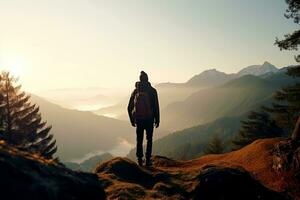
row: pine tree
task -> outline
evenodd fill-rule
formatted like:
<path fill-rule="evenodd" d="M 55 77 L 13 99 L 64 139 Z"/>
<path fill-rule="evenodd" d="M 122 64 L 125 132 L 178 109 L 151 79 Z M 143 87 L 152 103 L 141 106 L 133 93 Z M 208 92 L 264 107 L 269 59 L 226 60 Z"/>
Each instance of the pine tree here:
<path fill-rule="evenodd" d="M 273 120 L 269 114 L 263 111 L 258 112 L 252 111 L 248 115 L 246 120 L 242 120 L 242 125 L 240 129 L 236 138 L 232 141 L 234 148 L 233 147 L 234 150 L 239 149 L 253 142 L 254 140 L 263 138 L 267 138 L 278 137 L 283 135 L 283 131 L 277 124 L 275 120 Z"/>
<path fill-rule="evenodd" d="M 300 113 L 300 82 L 292 86 L 284 88 L 276 93 L 274 97 L 276 101 L 273 105 L 268 111 L 274 114 L 276 121 L 289 133 L 291 133 L 295 124 Z M 298 46 L 300 45 L 300 30 L 297 30 L 292 33 L 285 35 L 283 40 L 276 39 L 275 45 L 276 45 L 282 50 L 298 50 Z M 288 5 L 288 9 L 286 10 L 285 17 L 288 19 L 292 19 L 296 24 L 300 24 L 300 0 L 285 0 Z M 298 65 L 288 69 L 287 74 L 294 77 L 300 77 L 300 66 Z M 293 132 L 292 137 L 293 139 L 298 140 L 300 139 L 300 133 Z M 300 55 L 296 55 L 295 59 L 299 64 L 300 60 Z"/>
<path fill-rule="evenodd" d="M 300 83 L 297 83 L 297 84 L 283 88 L 275 93 L 274 98 L 275 101 L 270 108 L 266 107 L 264 109 L 271 114 L 276 121 L 279 126 L 283 128 L 286 134 L 290 134 L 292 131 L 300 114 Z"/>
<path fill-rule="evenodd" d="M 204 151 L 205 154 L 220 154 L 224 152 L 224 148 L 221 140 L 218 135 L 215 135 L 211 140 L 208 145 Z"/>
<path fill-rule="evenodd" d="M 49 134 L 50 129 L 51 131 L 51 126 L 46 126 L 46 122 L 42 122 L 41 114 L 39 112 L 39 107 L 34 104 L 31 104 L 29 100 L 30 96 L 20 90 L 22 85 L 15 86 L 17 80 L 7 72 L 2 72 L 1 77 L 1 88 L 2 100 L 1 107 L 0 118 L 2 118 L 2 126 L 3 130 L 1 136 L 7 143 L 23 150 L 35 153 L 47 159 L 53 159 L 53 154 L 57 151 L 56 142 L 53 138 L 53 135 Z"/>
<path fill-rule="evenodd" d="M 300 45 L 300 30 L 296 30 L 291 34 L 287 34 L 285 35 L 283 40 L 279 40 L 277 37 L 275 43 L 280 49 L 281 50 L 298 50 L 298 46 Z M 299 24 L 300 24 L 300 1 L 298 0 L 286 0 L 287 5 L 288 3 L 288 8 L 284 16 L 288 19 L 293 19 L 294 23 Z M 296 56 L 295 57 L 296 61 L 299 62 L 299 55 L 298 55 Z"/>

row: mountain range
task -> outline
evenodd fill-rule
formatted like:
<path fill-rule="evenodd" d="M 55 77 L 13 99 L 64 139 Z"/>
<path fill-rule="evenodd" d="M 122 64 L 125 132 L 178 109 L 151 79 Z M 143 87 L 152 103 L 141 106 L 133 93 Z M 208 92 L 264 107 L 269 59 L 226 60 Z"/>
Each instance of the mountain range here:
<path fill-rule="evenodd" d="M 199 88 L 191 94 L 182 100 L 172 102 L 162 108 L 162 119 L 164 119 L 164 128 L 168 130 L 178 130 L 213 121 L 220 117 L 242 115 L 245 113 L 271 101 L 272 96 L 274 92 L 282 87 L 295 83 L 298 80 L 286 75 L 286 67 L 279 69 L 265 61 L 265 63 L 258 68 L 257 65 L 248 67 L 235 74 L 228 75 L 214 70 L 212 71 L 215 76 L 210 75 L 211 85 L 216 85 L 211 87 L 201 88 L 200 86 L 203 82 L 205 76 L 202 74 L 207 74 L 207 71 L 200 74 L 191 79 L 195 83 L 198 79 Z M 214 77 L 218 80 L 225 80 L 225 78 L 221 79 L 220 75 L 227 78 L 225 83 L 221 84 L 217 81 L 213 81 Z M 243 75 L 246 71 L 251 74 Z M 186 85 L 190 82 L 188 81 L 185 85 Z"/>
<path fill-rule="evenodd" d="M 273 92 L 285 84 L 289 84 L 295 82 L 291 77 L 285 75 L 286 68 L 276 70 L 267 63 L 264 63 L 260 68 L 254 67 L 248 67 L 255 71 L 267 72 L 261 69 L 271 69 L 268 72 L 259 76 L 249 75 L 244 76 L 230 75 L 213 70 L 204 72 L 200 75 L 194 77 L 185 83 L 172 84 L 174 83 L 159 84 L 155 86 L 158 90 L 161 107 L 161 127 L 155 132 L 155 139 L 162 138 L 172 132 L 195 126 L 212 123 L 216 120 L 224 117 L 237 118 L 251 110 L 257 108 L 263 104 L 270 102 Z M 126 141 L 132 144 L 135 144 L 135 138 L 134 129 L 129 126 L 126 110 L 128 98 L 124 99 L 121 103 L 105 109 L 120 111 L 120 116 L 124 121 L 102 116 L 100 110 L 98 115 L 91 112 L 73 110 L 64 108 L 32 94 L 32 100 L 40 106 L 43 119 L 53 126 L 52 131 L 59 147 L 57 155 L 64 161 L 76 160 L 90 155 L 96 155 L 115 150 L 122 141 Z M 202 74 L 211 74 L 209 81 L 212 81 L 210 87 L 203 87 L 205 76 Z M 226 82 L 221 84 L 215 80 L 221 80 L 220 75 L 226 77 L 238 77 L 231 80 L 228 78 Z M 218 78 L 213 81 L 214 73 Z M 123 154 L 127 153 L 125 149 L 122 149 Z M 199 84 L 195 87 L 197 80 Z M 192 81 L 195 85 L 191 86 Z M 198 131 L 200 135 L 202 131 Z"/>
<path fill-rule="evenodd" d="M 272 83 L 265 80 L 259 77 L 251 75 L 246 75 L 228 82 L 223 85 L 197 91 L 184 100 L 170 104 L 162 110 L 162 119 L 165 119 L 164 124 L 169 130 L 176 130 L 193 126 L 199 124 L 203 124 L 224 116 L 233 116 L 240 115 L 259 106 L 264 102 L 269 100 L 274 92 L 277 88 L 273 87 Z"/>
<path fill-rule="evenodd" d="M 173 103 L 166 107 L 162 112 L 164 121 L 162 126 L 168 126 L 177 130 L 170 134 L 155 141 L 153 145 L 153 150 L 156 155 L 162 155 L 177 159 L 191 159 L 203 154 L 203 151 L 214 136 L 216 135 L 222 140 L 225 150 L 229 150 L 231 146 L 230 142 L 236 135 L 240 127 L 240 121 L 245 118 L 249 111 L 258 109 L 263 105 L 267 105 L 271 103 L 274 92 L 284 86 L 296 83 L 300 79 L 295 79 L 285 74 L 286 67 L 275 72 L 271 72 L 260 76 L 246 75 L 230 81 L 222 85 L 201 90 L 190 95 L 186 100 Z M 129 153 L 129 158 L 134 158 L 135 149 Z M 183 127 L 187 127 L 186 129 L 180 130 Z"/>
<path fill-rule="evenodd" d="M 244 75 L 251 75 L 260 76 L 268 74 L 269 75 L 275 74 L 280 71 L 278 68 L 268 62 L 265 62 L 261 65 L 252 65 L 244 68 L 236 73 L 228 74 L 219 71 L 215 69 L 206 70 L 199 74 L 194 76 L 186 82 L 182 83 L 169 83 L 171 82 L 157 84 L 155 87 L 158 91 L 159 99 L 161 108 L 163 109 L 168 106 L 172 103 L 184 100 L 194 93 L 204 89 L 206 89 L 218 86 L 230 81 L 241 77 Z M 129 97 L 114 105 L 93 111 L 99 115 L 105 115 L 112 116 L 119 119 L 123 120 L 127 119 L 126 106 Z"/>
<path fill-rule="evenodd" d="M 260 76 L 269 73 L 276 73 L 279 69 L 270 63 L 266 61 L 261 65 L 253 65 L 246 67 L 242 69 L 236 73 L 226 74 L 228 73 L 221 72 L 215 69 L 212 69 L 206 70 L 197 75 L 194 76 L 186 82 L 184 83 L 162 83 L 157 85 L 157 87 L 192 87 L 203 88 L 212 87 L 223 84 L 231 80 L 241 77 L 245 75 L 251 75 Z"/>

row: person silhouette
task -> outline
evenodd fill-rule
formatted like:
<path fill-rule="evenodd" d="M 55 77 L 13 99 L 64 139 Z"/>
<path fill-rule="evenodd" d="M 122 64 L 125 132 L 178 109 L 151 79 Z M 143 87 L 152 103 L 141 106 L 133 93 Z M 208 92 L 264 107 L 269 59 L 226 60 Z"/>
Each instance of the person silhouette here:
<path fill-rule="evenodd" d="M 135 88 L 130 97 L 128 105 L 128 113 L 131 124 L 134 127 L 136 127 L 136 154 L 139 166 L 143 166 L 143 145 L 144 131 L 146 131 L 146 136 L 147 144 L 145 156 L 146 158 L 146 166 L 151 166 L 152 164 L 151 158 L 152 154 L 152 148 L 153 132 L 154 126 L 158 129 L 160 122 L 160 116 L 158 96 L 156 89 L 152 87 L 150 82 L 148 80 L 148 75 L 142 70 L 139 77 L 140 81 L 135 83 Z"/>

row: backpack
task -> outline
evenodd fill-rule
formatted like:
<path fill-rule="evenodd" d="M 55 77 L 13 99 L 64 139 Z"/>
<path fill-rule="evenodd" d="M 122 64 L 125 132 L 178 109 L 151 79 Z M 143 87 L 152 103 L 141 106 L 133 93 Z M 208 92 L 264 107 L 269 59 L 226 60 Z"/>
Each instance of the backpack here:
<path fill-rule="evenodd" d="M 134 101 L 134 103 L 133 116 L 135 120 L 142 120 L 151 119 L 153 113 L 152 112 L 151 104 L 150 99 L 150 98 L 147 92 L 144 92 L 138 91 L 135 96 Z"/>

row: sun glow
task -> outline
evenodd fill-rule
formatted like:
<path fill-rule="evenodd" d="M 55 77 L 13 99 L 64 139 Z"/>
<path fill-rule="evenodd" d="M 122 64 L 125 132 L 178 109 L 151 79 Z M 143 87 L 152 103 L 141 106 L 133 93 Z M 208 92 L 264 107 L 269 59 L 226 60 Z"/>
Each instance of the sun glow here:
<path fill-rule="evenodd" d="M 22 60 L 18 59 L 13 59 L 9 60 L 5 60 L 2 64 L 2 66 L 0 66 L 0 70 L 6 71 L 10 72 L 13 76 L 18 77 L 23 76 L 24 72 L 24 62 L 23 64 Z"/>
<path fill-rule="evenodd" d="M 15 65 L 16 66 L 11 66 L 9 69 L 9 70 L 14 76 L 19 77 L 22 75 L 23 68 L 21 66 Z"/>

